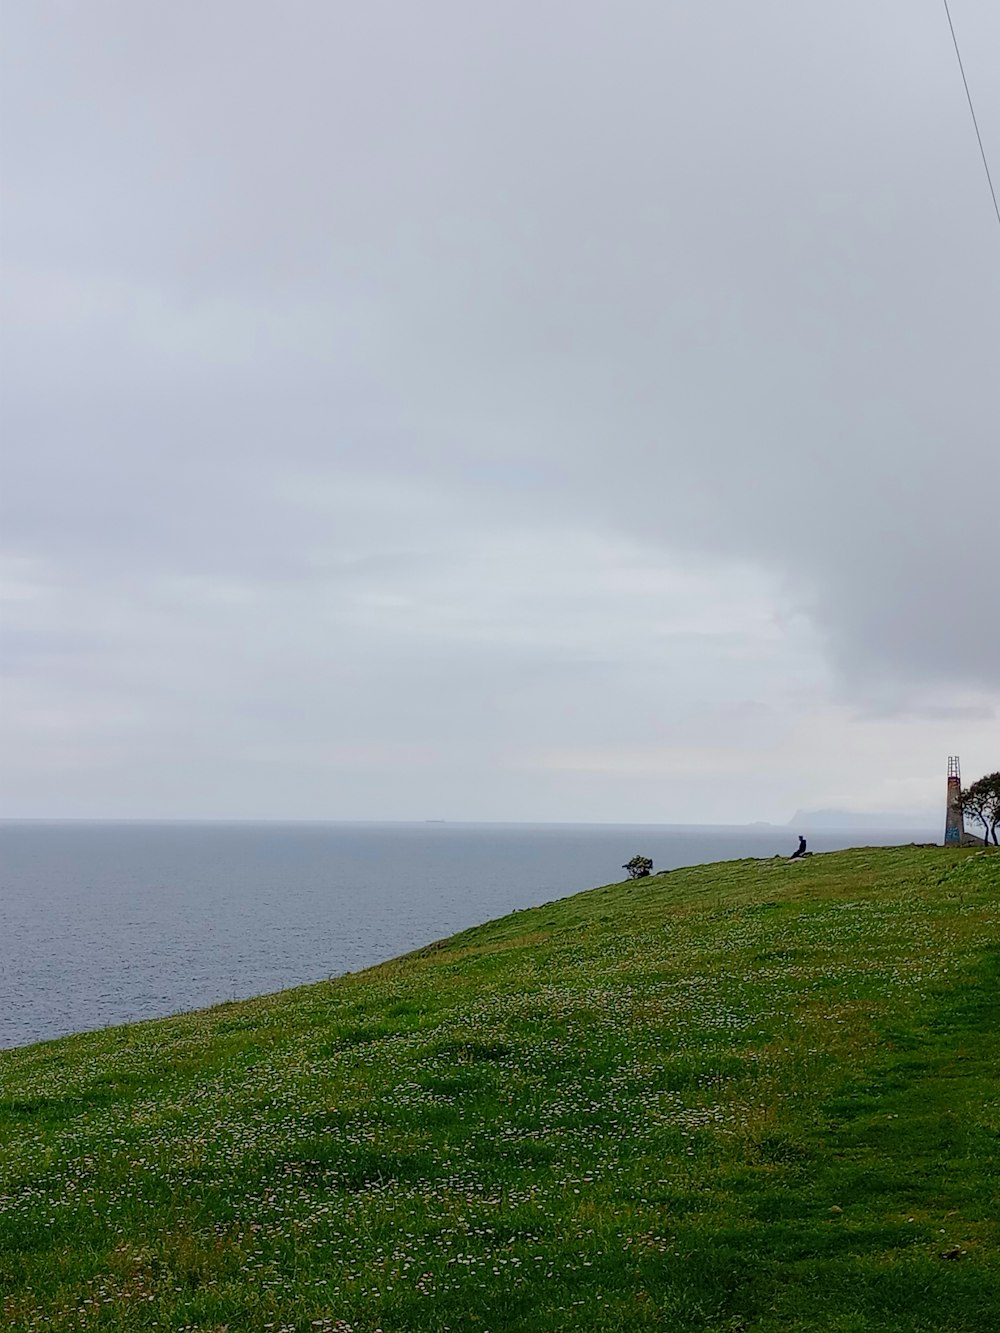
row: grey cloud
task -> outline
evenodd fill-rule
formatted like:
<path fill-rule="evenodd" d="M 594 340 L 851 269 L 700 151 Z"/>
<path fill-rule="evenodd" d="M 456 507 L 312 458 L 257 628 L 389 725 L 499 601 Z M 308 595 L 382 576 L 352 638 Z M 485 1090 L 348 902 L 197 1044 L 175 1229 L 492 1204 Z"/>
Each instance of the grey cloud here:
<path fill-rule="evenodd" d="M 358 615 L 357 674 L 368 731 L 408 726 L 369 656 L 394 641 L 427 658 L 421 687 L 429 701 L 470 692 L 465 728 L 506 690 L 486 661 L 507 633 L 523 640 L 499 655 L 557 744 L 567 739 L 546 671 L 579 672 L 566 694 L 585 713 L 601 634 L 572 629 L 589 573 L 532 608 L 533 564 L 556 564 L 565 533 L 656 544 L 660 561 L 716 583 L 704 596 L 732 614 L 725 582 L 757 566 L 789 612 L 812 621 L 841 695 L 875 711 L 936 708 L 921 692 L 1000 689 L 1000 615 L 996 615 L 995 385 L 1000 341 L 998 237 L 943 14 L 903 2 L 697 5 L 627 1 L 348 3 L 59 4 L 7 7 L 3 80 L 7 328 L 5 543 L 62 591 L 50 615 L 64 624 L 69 602 L 91 610 L 68 631 L 38 618 L 20 627 L 48 662 L 91 661 L 102 633 L 139 675 L 114 613 L 161 651 L 226 656 L 226 637 L 285 672 L 314 653 L 307 689 L 316 693 L 350 615 Z M 989 53 L 1000 45 L 1000 10 L 967 0 L 955 12 L 988 150 L 1000 164 L 1000 99 Z M 759 698 L 819 686 L 791 634 L 746 684 L 721 653 L 709 674 L 716 693 Z M 612 653 L 599 737 L 628 734 L 656 698 Z M 609 638 L 656 635 L 677 606 L 654 585 L 647 601 L 596 598 Z M 699 716 L 705 646 L 689 628 L 665 651 L 676 690 Z M 524 531 L 547 534 L 549 548 L 505 562 L 476 554 L 483 532 L 515 550 Z M 287 653 L 278 665 L 257 616 L 283 623 Z M 246 708 L 268 710 L 264 683 L 250 672 Z M 201 639 L 200 615 L 218 621 L 218 638 Z M 199 696 L 194 672 L 177 698 Z M 614 678 L 634 709 L 616 708 Z"/>
<path fill-rule="evenodd" d="M 630 494 L 642 492 L 646 527 L 668 543 L 760 559 L 799 586 L 844 670 L 1000 680 L 1000 616 L 990 615 L 992 492 L 978 483 L 996 442 L 992 391 L 1000 334 L 996 238 L 941 20 L 903 5 L 687 7 L 549 3 L 526 10 L 438 2 L 415 17 L 398 6 L 293 5 L 279 24 L 271 6 L 221 3 L 194 9 L 106 6 L 43 23 L 17 15 L 12 57 L 25 63 L 12 95 L 26 141 L 13 157 L 13 252 L 44 268 L 57 305 L 81 273 L 135 307 L 86 312 L 60 348 L 46 324 L 31 360 L 62 384 L 62 404 L 29 393 L 21 428 L 53 444 L 73 504 L 92 464 L 94 521 L 130 522 L 105 511 L 117 492 L 150 539 L 183 547 L 164 512 L 183 514 L 192 541 L 236 543 L 229 516 L 258 516 L 243 473 L 261 466 L 260 496 L 289 459 L 334 469 L 366 450 L 403 474 L 447 474 L 477 489 L 543 487 L 553 503 L 608 523 L 631 518 Z M 1000 104 L 979 52 L 998 23 L 980 3 L 962 15 L 987 138 L 1000 144 Z M 949 635 L 927 634 L 927 607 L 948 611 Z M 142 495 L 151 473 L 157 504 Z"/>

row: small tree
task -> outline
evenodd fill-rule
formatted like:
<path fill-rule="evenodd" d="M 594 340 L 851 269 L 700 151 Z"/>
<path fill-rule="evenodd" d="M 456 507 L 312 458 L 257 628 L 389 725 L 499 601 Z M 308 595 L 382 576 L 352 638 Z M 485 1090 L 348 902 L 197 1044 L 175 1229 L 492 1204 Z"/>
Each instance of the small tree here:
<path fill-rule="evenodd" d="M 994 845 L 999 845 L 997 837 L 997 829 L 1000 825 L 1000 771 L 983 776 L 962 792 L 962 808 L 965 815 L 983 827 L 983 846 L 988 845 L 991 835 Z"/>
<path fill-rule="evenodd" d="M 653 863 L 652 859 L 641 855 L 636 855 L 628 862 L 624 864 L 622 868 L 627 870 L 630 878 L 639 878 L 649 876 L 653 867 Z"/>

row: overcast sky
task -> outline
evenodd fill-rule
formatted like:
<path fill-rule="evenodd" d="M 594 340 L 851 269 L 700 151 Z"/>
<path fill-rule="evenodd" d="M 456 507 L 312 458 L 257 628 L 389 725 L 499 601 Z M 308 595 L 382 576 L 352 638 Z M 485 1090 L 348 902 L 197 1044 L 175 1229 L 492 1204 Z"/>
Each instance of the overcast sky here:
<path fill-rule="evenodd" d="M 1000 595 L 997 576 L 1000 236 L 940 0 L 97 0 L 2 0 L 3 352 L 3 811 L 7 816 L 365 818 L 709 822 L 788 819 L 797 807 L 938 811 L 948 754 L 960 753 L 966 777 L 1000 766 Z M 1000 6 L 993 0 L 951 0 L 986 148 L 1000 178 Z"/>

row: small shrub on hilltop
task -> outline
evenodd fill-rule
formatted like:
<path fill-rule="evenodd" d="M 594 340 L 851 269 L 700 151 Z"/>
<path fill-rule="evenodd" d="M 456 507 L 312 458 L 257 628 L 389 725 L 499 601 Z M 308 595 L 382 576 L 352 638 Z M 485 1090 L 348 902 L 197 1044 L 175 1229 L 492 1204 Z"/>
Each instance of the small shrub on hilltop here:
<path fill-rule="evenodd" d="M 650 875 L 653 867 L 653 863 L 652 859 L 641 855 L 636 855 L 628 862 L 621 867 L 627 871 L 630 878 L 638 878 L 645 877 Z"/>

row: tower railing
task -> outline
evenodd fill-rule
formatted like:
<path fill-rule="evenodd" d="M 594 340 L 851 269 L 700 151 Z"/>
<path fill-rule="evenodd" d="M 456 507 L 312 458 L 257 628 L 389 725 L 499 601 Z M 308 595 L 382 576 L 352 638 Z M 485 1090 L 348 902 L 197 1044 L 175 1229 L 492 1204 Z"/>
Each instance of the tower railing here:
<path fill-rule="evenodd" d="M 949 756 L 948 763 L 946 814 L 946 823 L 944 839 L 946 845 L 961 845 L 964 832 L 964 821 L 961 798 L 961 783 L 959 756 Z"/>

